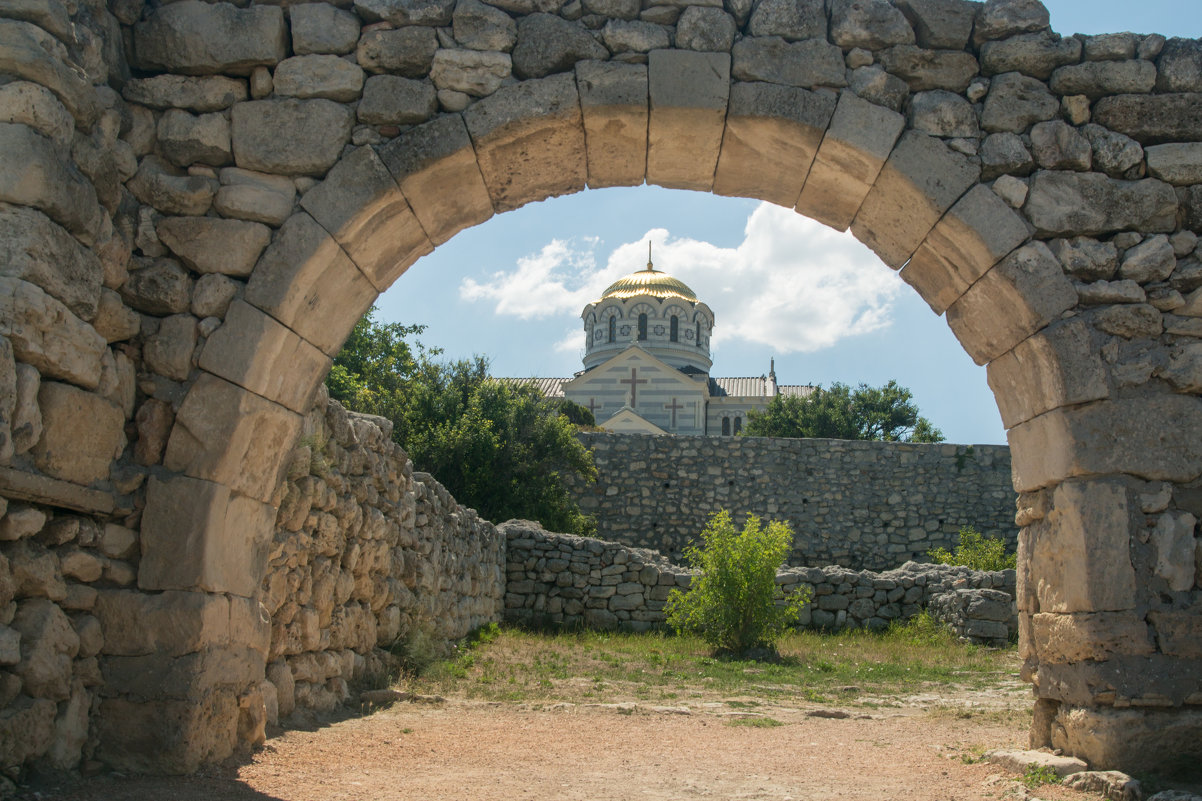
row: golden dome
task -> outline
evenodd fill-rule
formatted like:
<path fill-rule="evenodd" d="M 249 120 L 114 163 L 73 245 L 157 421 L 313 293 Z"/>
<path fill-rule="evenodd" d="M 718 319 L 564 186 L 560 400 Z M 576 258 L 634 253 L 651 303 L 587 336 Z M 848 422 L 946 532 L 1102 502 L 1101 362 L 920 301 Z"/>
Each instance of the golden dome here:
<path fill-rule="evenodd" d="M 660 299 L 678 298 L 693 303 L 698 302 L 695 293 L 683 282 L 661 271 L 655 270 L 651 261 L 649 248 L 649 258 L 646 268 L 624 277 L 610 285 L 602 294 L 600 301 L 610 298 L 624 299 L 640 296 L 650 296 Z"/>

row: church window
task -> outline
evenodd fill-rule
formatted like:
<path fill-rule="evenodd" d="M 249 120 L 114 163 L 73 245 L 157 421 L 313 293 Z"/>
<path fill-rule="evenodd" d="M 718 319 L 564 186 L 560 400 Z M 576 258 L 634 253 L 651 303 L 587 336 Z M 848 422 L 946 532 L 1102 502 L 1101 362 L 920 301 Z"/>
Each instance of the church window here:
<path fill-rule="evenodd" d="M 615 340 L 615 334 L 616 322 L 614 317 L 610 317 L 608 323 L 608 342 L 612 344 Z"/>
<path fill-rule="evenodd" d="M 696 341 L 699 347 L 703 346 L 702 345 L 701 336 L 701 329 L 700 322 L 696 322 Z"/>
<path fill-rule="evenodd" d="M 638 340 L 643 341 L 647 339 L 648 317 L 646 313 L 641 313 L 638 318 Z"/>
<path fill-rule="evenodd" d="M 742 429 L 742 418 L 737 416 L 734 420 L 733 432 L 735 436 L 736 435 L 740 434 Z"/>
<path fill-rule="evenodd" d="M 722 422 L 722 436 L 729 436 L 731 433 L 731 428 L 730 419 L 727 417 L 723 417 Z"/>
<path fill-rule="evenodd" d="M 671 317 L 670 324 L 670 341 L 675 342 L 679 342 L 679 324 L 678 319 L 675 315 Z"/>

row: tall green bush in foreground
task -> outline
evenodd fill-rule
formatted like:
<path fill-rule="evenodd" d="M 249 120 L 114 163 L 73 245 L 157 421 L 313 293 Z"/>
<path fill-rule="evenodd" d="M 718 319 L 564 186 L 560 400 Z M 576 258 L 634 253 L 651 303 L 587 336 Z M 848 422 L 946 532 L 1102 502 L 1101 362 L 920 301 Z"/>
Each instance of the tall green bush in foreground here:
<path fill-rule="evenodd" d="M 728 511 L 723 510 L 714 514 L 703 532 L 701 545 L 690 545 L 685 551 L 686 560 L 701 573 L 693 578 L 689 591 L 673 590 L 665 608 L 668 623 L 679 633 L 694 633 L 721 651 L 741 653 L 753 648 L 773 648 L 776 642 L 796 620 L 809 599 L 809 592 L 796 592 L 782 603 L 777 603 L 775 576 L 790 551 L 794 535 L 787 523 L 770 521 L 765 528 L 758 517 L 749 515 L 741 532 L 735 528 Z"/>
<path fill-rule="evenodd" d="M 972 526 L 964 526 L 959 533 L 960 542 L 952 552 L 940 547 L 929 550 L 928 555 L 935 564 L 960 565 L 966 566 L 974 570 L 993 571 L 1016 568 L 1016 554 L 1006 552 L 1004 543 L 1000 538 L 985 537 Z"/>

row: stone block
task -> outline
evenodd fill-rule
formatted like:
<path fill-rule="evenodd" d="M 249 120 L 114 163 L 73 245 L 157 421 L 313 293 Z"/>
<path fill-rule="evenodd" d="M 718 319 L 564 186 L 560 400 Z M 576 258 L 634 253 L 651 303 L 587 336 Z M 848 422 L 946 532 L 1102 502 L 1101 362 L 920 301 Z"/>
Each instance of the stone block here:
<path fill-rule="evenodd" d="M 891 74 L 900 78 L 915 92 L 941 90 L 962 93 L 979 71 L 976 59 L 969 53 L 940 50 L 928 50 L 910 45 L 901 45 L 882 51 L 879 56 L 881 66 Z"/>
<path fill-rule="evenodd" d="M 273 71 L 273 89 L 276 96 L 303 98 L 324 98 L 343 104 L 358 99 L 363 89 L 365 77 L 363 70 L 360 66 L 338 56 L 326 54 L 297 55 L 281 61 Z"/>
<path fill-rule="evenodd" d="M 301 205 L 339 244 L 377 291 L 383 291 L 419 257 L 430 252 L 433 248 L 391 174 L 372 148 L 364 146 L 343 157 L 322 183 L 309 190 L 302 198 Z"/>
<path fill-rule="evenodd" d="M 1016 72 L 1045 81 L 1056 68 L 1068 64 L 1075 64 L 1081 59 L 1082 41 L 1075 37 L 1063 37 L 1048 30 L 1039 32 L 1019 35 L 1004 40 L 987 42 L 981 46 L 981 73 L 988 76 Z"/>
<path fill-rule="evenodd" d="M 9 76 L 43 86 L 50 90 L 70 113 L 81 128 L 88 129 L 95 120 L 99 111 L 95 92 L 83 72 L 70 56 L 66 47 L 45 30 L 30 22 L 6 19 L 0 22 L 0 71 Z"/>
<path fill-rule="evenodd" d="M 907 84 L 899 78 L 885 71 L 878 65 L 858 67 L 851 71 L 849 86 L 853 93 L 870 103 L 898 112 L 902 110 L 910 94 Z"/>
<path fill-rule="evenodd" d="M 729 52 L 735 39 L 738 29 L 735 19 L 723 9 L 698 6 L 688 6 L 682 13 L 677 23 L 676 32 L 676 47 L 683 49 L 710 52 Z M 787 6 L 797 8 L 801 7 L 801 3 L 787 3 L 775 2 L 777 8 Z M 771 2 L 761 2 L 757 8 L 763 8 Z M 815 4 L 810 0 L 811 7 Z"/>
<path fill-rule="evenodd" d="M 602 29 L 602 39 L 606 47 L 615 55 L 634 53 L 643 54 L 655 49 L 662 49 L 670 46 L 669 28 L 652 22 L 640 20 L 609 20 Z"/>
<path fill-rule="evenodd" d="M 1061 120 L 1055 120 L 1036 123 L 1032 128 L 1030 134 L 1032 154 L 1041 168 L 1052 170 L 1088 170 L 1092 164 L 1092 147 L 1090 141 L 1074 127 Z"/>
<path fill-rule="evenodd" d="M 157 109 L 180 108 L 200 113 L 221 111 L 230 107 L 235 103 L 247 99 L 247 86 L 245 80 L 219 75 L 202 76 L 198 77 L 172 74 L 160 74 L 144 78 L 135 78 L 128 81 L 122 86 L 122 96 L 129 102 Z"/>
<path fill-rule="evenodd" d="M 156 232 L 161 242 L 190 269 L 203 274 L 214 273 L 244 277 L 250 274 L 261 253 L 271 240 L 271 230 L 261 223 L 205 217 L 164 217 L 156 224 Z"/>
<path fill-rule="evenodd" d="M 388 75 L 375 75 L 368 79 L 364 86 L 362 99 L 357 109 L 359 122 L 377 125 L 412 125 L 424 122 L 434 116 L 438 108 L 437 96 L 434 87 L 428 82 Z"/>
<path fill-rule="evenodd" d="M 192 280 L 187 271 L 171 258 L 157 259 L 136 259 L 128 278 L 121 288 L 120 295 L 128 305 L 144 313 L 158 316 L 182 313 L 188 311 L 192 289 Z"/>
<path fill-rule="evenodd" d="M 1177 210 L 1177 197 L 1171 186 L 1158 180 L 1118 181 L 1096 173 L 1082 174 L 1058 171 L 1040 171 L 1032 178 L 1028 200 L 1024 210 L 1039 235 L 1062 236 L 1095 235 L 1124 230 L 1136 230 L 1149 233 L 1174 230 Z"/>
<path fill-rule="evenodd" d="M 49 476 L 84 485 L 108 479 L 112 462 L 119 456 L 125 444 L 124 426 L 125 418 L 120 408 L 101 396 L 59 382 L 41 381 L 38 397 L 43 426 L 43 435 L 31 451 L 38 469 Z"/>
<path fill-rule="evenodd" d="M 599 61 L 581 61 L 576 66 L 576 79 L 580 100 L 587 152 L 588 185 L 592 188 L 611 186 L 638 186 L 644 181 L 646 169 L 649 108 L 648 71 L 646 65 Z"/>
<path fill-rule="evenodd" d="M 1118 709 L 1107 707 L 1081 707 L 1061 704 L 1052 727 L 1052 746 L 1084 759 L 1095 769 L 1118 769 L 1131 773 L 1172 769 L 1174 765 L 1189 764 L 1202 758 L 1202 742 L 1196 734 L 1202 727 L 1202 711 L 1194 707 L 1170 709 Z"/>
<path fill-rule="evenodd" d="M 194 773 L 201 765 L 217 763 L 231 755 L 237 744 L 236 728 L 238 717 L 237 699 L 232 691 L 222 689 L 213 691 L 197 699 L 140 701 L 123 698 L 104 698 L 96 715 L 99 745 L 95 757 L 120 770 L 139 773 L 176 774 Z M 187 675 L 176 675 L 177 680 L 188 682 Z"/>
<path fill-rule="evenodd" d="M 79 639 L 69 619 L 54 602 L 44 599 L 28 599 L 19 604 L 11 626 L 21 635 L 21 661 L 11 669 L 22 681 L 24 693 L 35 698 L 46 698 L 52 700 L 64 700 L 70 697 L 71 664 L 79 649 Z"/>
<path fill-rule="evenodd" d="M 349 108 L 327 99 L 272 99 L 235 104 L 231 113 L 231 137 L 235 160 L 238 166 L 246 169 L 293 175 L 323 175 L 337 161 L 350 137 L 354 114 Z M 288 131 L 288 137 L 280 137 L 280 131 Z"/>
<path fill-rule="evenodd" d="M 455 0 L 358 0 L 354 5 L 357 15 L 369 22 L 388 22 L 397 27 L 410 26 L 444 26 L 452 24 Z"/>
<path fill-rule="evenodd" d="M 610 53 L 583 25 L 549 13 L 535 13 L 523 18 L 517 26 L 517 39 L 512 51 L 514 75 L 523 79 L 542 77 L 571 70 L 576 63 L 583 60 L 606 59 Z"/>
<path fill-rule="evenodd" d="M 1189 592 L 1195 585 L 1195 541 L 1194 534 L 1197 518 L 1188 512 L 1166 512 L 1160 516 L 1154 528 L 1150 532 L 1150 539 L 1155 557 L 1153 576 L 1164 580 L 1171 592 Z"/>
<path fill-rule="evenodd" d="M 0 201 L 36 208 L 88 244 L 96 240 L 101 224 L 101 211 L 93 185 L 68 161 L 64 159 L 52 141 L 25 125 L 0 122 L 0 151 L 7 155 L 0 165 Z"/>
<path fill-rule="evenodd" d="M 288 45 L 287 27 L 281 7 L 268 5 L 238 8 L 228 3 L 207 3 L 200 0 L 183 0 L 156 10 L 134 26 L 133 37 L 134 65 L 148 72 L 168 72 L 187 75 L 209 75 L 214 74 L 247 75 L 257 66 L 273 66 L 286 57 Z"/>
<path fill-rule="evenodd" d="M 748 33 L 755 37 L 779 36 L 792 41 L 803 39 L 825 39 L 827 34 L 827 21 L 823 0 L 799 0 L 792 2 L 785 0 L 762 0 L 752 9 L 748 23 Z"/>
<path fill-rule="evenodd" d="M 405 27 L 393 30 L 373 30 L 363 34 L 357 45 L 356 60 L 361 67 L 369 72 L 392 74 L 410 78 L 423 78 L 431 71 L 433 60 L 439 49 L 437 34 L 433 29 L 425 27 Z"/>
<path fill-rule="evenodd" d="M 937 314 L 941 314 L 965 293 L 971 285 L 1014 249 L 1027 240 L 1030 231 L 1026 222 L 1006 205 L 1004 201 L 986 186 L 978 185 L 965 194 L 938 222 L 901 272 L 901 277 L 918 291 Z"/>
<path fill-rule="evenodd" d="M 200 175 L 187 175 L 155 156 L 151 155 L 143 158 L 135 175 L 127 184 L 127 188 L 141 202 L 165 214 L 189 215 L 200 216 L 205 214 L 211 206 L 218 187 L 216 180 Z"/>
<path fill-rule="evenodd" d="M 752 82 L 763 81 L 807 88 L 819 86 L 844 87 L 847 83 L 842 51 L 824 40 L 814 39 L 792 42 L 776 36 L 748 37 L 736 42 L 732 48 L 730 72 L 736 80 Z"/>
<path fill-rule="evenodd" d="M 133 590 L 99 590 L 93 612 L 105 634 L 101 653 L 108 656 L 141 656 L 154 654 L 175 657 L 229 644 L 231 640 L 231 604 L 241 600 L 219 594 L 170 590 L 155 595 Z"/>
<path fill-rule="evenodd" d="M 979 45 L 986 41 L 1008 38 L 1016 34 L 1047 29 L 1049 24 L 1049 15 L 1041 0 L 990 0 L 979 8 L 975 21 L 973 39 L 974 43 Z"/>
<path fill-rule="evenodd" d="M 1148 147 L 1145 151 L 1148 171 L 1151 176 L 1175 185 L 1189 185 L 1202 183 L 1202 142 L 1191 142 L 1159 145 Z"/>
<path fill-rule="evenodd" d="M 397 182 L 431 242 L 435 245 L 443 243 L 460 230 L 483 222 L 493 215 L 492 203 L 480 172 L 470 137 L 461 115 L 446 115 L 404 132 L 380 149 L 380 156 Z"/>
<path fill-rule="evenodd" d="M 1023 133 L 1034 123 L 1055 118 L 1059 111 L 1060 103 L 1041 81 L 1015 72 L 1009 72 L 994 77 L 991 82 L 989 92 L 985 99 L 981 116 L 981 124 L 984 131 Z"/>
<path fill-rule="evenodd" d="M 1142 94 L 1151 92 L 1156 82 L 1156 67 L 1152 62 L 1140 59 L 1121 61 L 1097 61 L 1069 65 L 1058 68 L 1051 75 L 1049 86 L 1054 93 L 1062 95 L 1084 95 L 1094 100 L 1107 95 Z"/>
<path fill-rule="evenodd" d="M 507 52 L 513 48 L 517 37 L 517 28 L 512 18 L 502 10 L 475 0 L 457 0 L 452 17 L 453 34 L 457 43 L 464 47 L 475 50 Z"/>
<path fill-rule="evenodd" d="M 192 366 L 192 358 L 197 342 L 197 320 L 189 314 L 181 314 L 168 317 L 160 321 L 159 327 L 155 334 L 147 338 L 143 346 L 143 355 L 146 369 L 172 380 L 182 382 L 188 379 Z"/>
<path fill-rule="evenodd" d="M 1104 363 L 1100 359 L 1099 350 L 1092 342 L 1088 326 L 1078 318 L 1053 324 L 1020 343 L 1011 350 L 990 362 L 988 366 L 988 380 L 995 397 L 1005 427 L 1010 428 L 1052 409 L 1106 398 L 1109 394 Z"/>
<path fill-rule="evenodd" d="M 512 60 L 510 55 L 503 53 L 469 50 L 456 50 L 440 49 L 435 53 L 430 70 L 430 79 L 438 90 L 459 92 L 474 97 L 483 97 L 494 93 L 512 73 Z"/>
<path fill-rule="evenodd" d="M 194 164 L 213 166 L 222 166 L 232 161 L 229 122 L 223 114 L 215 112 L 197 115 L 178 109 L 168 109 L 159 119 L 157 130 L 157 139 L 160 152 L 175 165 L 186 168 Z"/>
<path fill-rule="evenodd" d="M 472 105 L 463 116 L 475 148 L 480 171 L 496 211 L 516 209 L 529 202 L 579 191 L 585 186 L 587 173 L 583 125 L 574 74 L 550 77 L 506 87 Z"/>
<path fill-rule="evenodd" d="M 209 338 L 201 355 L 199 366 L 205 370 L 299 413 L 308 412 L 316 388 L 329 369 L 332 360 L 325 354 L 267 315 L 239 299 L 231 305 L 223 323 Z"/>
<path fill-rule="evenodd" d="M 292 50 L 296 55 L 319 54 L 346 54 L 354 51 L 360 35 L 360 22 L 352 12 L 322 3 L 289 6 L 288 10 L 292 40 Z"/>
<path fill-rule="evenodd" d="M 138 574 L 138 586 L 144 590 L 195 590 L 253 598 L 265 571 L 275 515 L 271 506 L 232 492 L 227 486 L 184 476 L 175 476 L 167 479 L 152 478 L 148 480 L 147 501 L 141 528 L 141 558 Z M 160 629 L 148 630 L 149 635 L 177 637 L 182 635 Z M 190 615 L 180 620 L 184 634 L 192 624 Z M 223 631 L 229 628 L 227 619 L 217 621 Z M 106 641 L 112 636 L 106 626 Z"/>
<path fill-rule="evenodd" d="M 830 40 L 843 48 L 861 48 L 873 50 L 901 44 L 914 44 L 915 35 L 903 13 L 887 0 L 833 0 L 830 4 Z"/>
<path fill-rule="evenodd" d="M 92 251 L 81 246 L 75 238 L 43 214 L 30 208 L 0 204 L 0 275 L 20 279 L 34 284 L 65 305 L 76 316 L 84 320 L 92 320 L 97 310 L 103 273 L 100 261 Z"/>
<path fill-rule="evenodd" d="M 900 139 L 863 202 L 851 227 L 852 233 L 869 247 L 889 266 L 898 269 L 909 259 L 945 211 L 976 182 L 980 169 L 963 156 L 950 150 L 939 140 L 921 133 L 907 132 Z"/>
<path fill-rule="evenodd" d="M 269 314 L 331 357 L 336 354 L 354 324 L 376 298 L 378 291 L 323 228 L 308 213 L 298 212 L 287 221 L 261 258 L 247 285 L 245 300 Z"/>
<path fill-rule="evenodd" d="M 241 287 L 239 283 L 223 275 L 212 273 L 203 276 L 197 280 L 193 290 L 190 310 L 195 317 L 202 320 L 209 317 L 224 318 L 229 305 L 238 293 Z"/>
<path fill-rule="evenodd" d="M 1040 663 L 1068 663 L 1088 660 L 1103 661 L 1116 654 L 1133 655 L 1151 654 L 1155 649 L 1147 623 L 1132 611 L 1064 614 L 1054 613 L 1038 613 L 1033 616 L 1033 638 Z"/>
<path fill-rule="evenodd" d="M 1191 609 L 1170 611 L 1151 611 L 1148 616 L 1154 627 L 1160 651 L 1168 656 L 1179 657 L 1195 660 L 1202 658 L 1202 617 L 1196 607 Z"/>
<path fill-rule="evenodd" d="M 1095 123 L 1128 136 L 1145 146 L 1163 143 L 1198 141 L 1198 131 L 1202 129 L 1202 93 L 1174 93 L 1151 95 L 1122 95 L 1100 98 L 1095 104 L 1092 118 Z"/>
<path fill-rule="evenodd" d="M 1011 428 L 1008 437 L 1012 450 L 1014 483 L 1017 491 L 1030 491 L 1075 476 L 1127 473 L 1151 480 L 1190 481 L 1202 471 L 1202 443 L 1179 434 L 1195 425 L 1202 425 L 1202 403 L 1198 398 L 1166 394 L 1101 401 L 1080 406 L 1052 410 Z"/>
<path fill-rule="evenodd" d="M 1088 765 L 1080 759 L 1052 754 L 1042 751 L 992 751 L 986 753 L 986 758 L 990 763 L 995 764 L 1011 772 L 1022 774 L 1033 767 L 1050 769 L 1061 779 L 1087 770 Z"/>
<path fill-rule="evenodd" d="M 50 139 L 64 151 L 70 149 L 75 132 L 75 121 L 71 114 L 48 88 L 28 81 L 15 80 L 0 87 L 0 122 L 24 124 Z"/>
<path fill-rule="evenodd" d="M 712 188 L 715 170 L 720 150 L 729 91 L 730 58 L 727 54 L 656 50 L 649 54 L 648 70 L 650 109 L 648 134 L 647 181 L 661 186 L 708 191 Z"/>
<path fill-rule="evenodd" d="M 866 101 L 845 90 L 840 95 L 837 105 L 797 203 L 796 210 L 837 230 L 846 230 L 869 193 L 905 124 L 904 116 Z"/>
<path fill-rule="evenodd" d="M 1077 292 L 1063 272 L 1057 259 L 1042 241 L 1021 247 L 990 270 L 947 310 L 948 325 L 974 361 L 983 365 L 997 358 L 1077 304 Z"/>
<path fill-rule="evenodd" d="M 716 194 L 758 198 L 789 208 L 795 206 L 836 105 L 835 96 L 774 84 L 737 82 L 732 87 L 721 151 L 715 173 L 713 190 Z"/>
<path fill-rule="evenodd" d="M 971 34 L 977 6 L 965 0 L 897 0 L 896 6 L 907 18 L 915 32 L 917 44 L 922 47 L 956 50 L 964 50 Z"/>

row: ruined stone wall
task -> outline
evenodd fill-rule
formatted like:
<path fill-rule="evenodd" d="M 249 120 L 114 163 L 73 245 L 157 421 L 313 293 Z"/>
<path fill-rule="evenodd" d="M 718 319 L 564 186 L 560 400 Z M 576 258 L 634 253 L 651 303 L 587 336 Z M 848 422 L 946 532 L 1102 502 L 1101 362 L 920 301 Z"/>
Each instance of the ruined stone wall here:
<path fill-rule="evenodd" d="M 327 710 L 349 699 L 349 683 L 379 680 L 395 667 L 386 650 L 416 631 L 442 642 L 458 639 L 480 625 L 501 619 L 504 586 L 504 539 L 491 524 L 460 504 L 429 474 L 415 473 L 405 452 L 390 439 L 391 423 L 381 418 L 350 413 L 322 392 L 306 420 L 300 446 L 292 453 L 261 597 L 272 622 L 267 670 L 269 722 L 306 710 Z"/>
<path fill-rule="evenodd" d="M 749 514 L 790 523 L 796 535 L 790 565 L 835 564 L 850 568 L 889 569 L 911 559 L 923 559 L 932 547 L 954 547 L 961 527 L 971 525 L 987 535 L 1005 538 L 1009 550 L 1016 548 L 1015 503 L 1009 449 L 1004 446 L 900 443 L 734 437 L 675 437 L 587 433 L 581 438 L 593 451 L 599 475 L 596 483 L 576 482 L 574 492 L 584 512 L 597 517 L 599 537 L 630 545 L 658 549 L 678 562 L 687 543 L 697 540 L 712 513 L 726 508 L 737 522 Z"/>
<path fill-rule="evenodd" d="M 665 625 L 664 607 L 670 592 L 690 585 L 694 571 L 670 561 L 656 551 L 630 547 L 617 543 L 548 532 L 528 521 L 510 521 L 498 527 L 508 540 L 505 618 L 521 624 L 644 631 Z M 791 567 L 778 572 L 776 581 L 785 597 L 803 587 L 811 591 L 811 602 L 800 615 L 799 626 L 830 629 L 849 628 L 882 629 L 892 621 L 906 621 L 929 608 L 938 619 L 949 621 L 963 637 L 982 642 L 1002 643 L 1018 632 L 1014 606 L 1016 571 L 982 572 L 959 567 L 908 562 L 897 569 L 879 572 L 838 567 Z"/>

